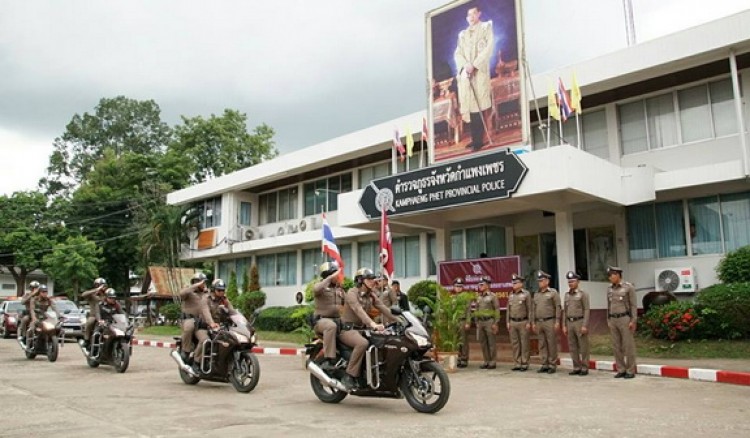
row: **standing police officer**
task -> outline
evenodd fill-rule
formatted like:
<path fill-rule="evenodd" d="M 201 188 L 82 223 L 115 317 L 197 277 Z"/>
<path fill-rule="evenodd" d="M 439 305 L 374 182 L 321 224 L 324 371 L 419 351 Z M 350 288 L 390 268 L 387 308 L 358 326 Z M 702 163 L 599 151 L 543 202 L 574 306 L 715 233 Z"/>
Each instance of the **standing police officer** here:
<path fill-rule="evenodd" d="M 558 292 L 553 288 L 549 287 L 551 275 L 545 272 L 540 270 L 537 275 L 539 287 L 538 291 L 534 295 L 533 313 L 534 317 L 532 328 L 535 333 L 539 334 L 540 352 L 542 359 L 542 367 L 537 371 L 540 373 L 546 372 L 552 374 L 556 372 L 557 354 L 557 333 L 560 329 L 560 298 Z"/>
<path fill-rule="evenodd" d="M 482 369 L 496 369 L 496 336 L 498 332 L 498 324 L 500 307 L 496 295 L 490 291 L 490 285 L 491 281 L 489 277 L 483 276 L 478 283 L 479 291 L 476 301 L 476 313 L 484 312 L 475 318 L 478 332 L 478 340 L 482 350 L 484 362 L 480 367 Z"/>
<path fill-rule="evenodd" d="M 336 353 L 336 338 L 339 330 L 340 318 L 340 306 L 343 306 L 345 292 L 339 282 L 340 268 L 336 262 L 325 262 L 320 267 L 320 275 L 322 280 L 313 286 L 314 304 L 313 328 L 316 334 L 323 338 L 324 356 L 324 361 L 320 367 L 324 369 L 333 369 Z"/>
<path fill-rule="evenodd" d="M 463 368 L 468 367 L 469 353 L 468 333 L 471 325 L 466 323 L 467 318 L 464 318 L 463 328 L 460 333 L 460 345 L 457 363 L 457 367 Z M 451 292 L 451 296 L 454 297 L 464 292 L 464 284 L 462 278 L 458 277 L 453 281 L 453 288 Z"/>
<path fill-rule="evenodd" d="M 634 334 L 637 322 L 637 314 L 636 293 L 632 284 L 622 281 L 622 268 L 610 266 L 607 271 L 608 277 L 611 284 L 607 292 L 608 318 L 608 324 L 612 337 L 615 361 L 617 365 L 617 374 L 613 377 L 630 379 L 635 377 L 636 363 Z"/>
<path fill-rule="evenodd" d="M 533 300 L 530 292 L 523 288 L 525 279 L 516 274 L 512 274 L 512 291 L 508 299 L 508 308 L 506 318 L 506 325 L 509 332 L 513 352 L 514 366 L 511 371 L 525 371 L 528 369 L 530 357 L 529 340 L 529 334 L 531 327 L 531 319 L 533 316 Z"/>
<path fill-rule="evenodd" d="M 590 310 L 589 294 L 578 288 L 579 284 L 580 276 L 572 270 L 566 274 L 569 290 L 565 295 L 562 315 L 563 323 L 563 333 L 567 336 L 570 349 L 570 353 L 573 364 L 573 371 L 569 372 L 570 375 L 579 375 L 584 376 L 588 374 L 589 352 L 590 350 L 589 345 L 588 330 Z"/>

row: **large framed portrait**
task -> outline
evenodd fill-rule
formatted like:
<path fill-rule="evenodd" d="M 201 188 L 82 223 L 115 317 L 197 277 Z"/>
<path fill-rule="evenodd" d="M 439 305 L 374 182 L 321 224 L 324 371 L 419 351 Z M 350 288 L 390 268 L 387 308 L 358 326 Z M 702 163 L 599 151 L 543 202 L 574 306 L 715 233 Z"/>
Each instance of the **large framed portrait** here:
<path fill-rule="evenodd" d="M 525 96 L 525 77 L 521 59 L 522 50 L 521 23 L 517 0 L 465 0 L 451 3 L 426 14 L 426 29 L 428 92 L 428 117 L 432 132 L 430 154 L 432 164 L 502 147 L 516 146 L 525 143 L 528 123 L 527 100 Z"/>

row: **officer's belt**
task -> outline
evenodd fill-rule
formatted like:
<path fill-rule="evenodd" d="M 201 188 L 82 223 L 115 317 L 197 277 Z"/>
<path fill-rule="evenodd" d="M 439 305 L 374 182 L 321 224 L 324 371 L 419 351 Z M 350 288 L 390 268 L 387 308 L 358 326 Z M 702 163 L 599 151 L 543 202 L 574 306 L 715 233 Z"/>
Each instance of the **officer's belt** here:
<path fill-rule="evenodd" d="M 197 317 L 196 316 L 192 314 L 182 313 L 182 319 L 191 319 L 189 318 L 197 319 Z"/>
<path fill-rule="evenodd" d="M 577 317 L 566 317 L 567 321 L 572 322 L 580 320 L 584 318 L 583 316 L 579 316 Z"/>
<path fill-rule="evenodd" d="M 607 316 L 610 318 L 620 318 L 626 316 L 630 316 L 630 312 L 626 312 L 622 313 L 610 314 Z"/>
<path fill-rule="evenodd" d="M 494 320 L 494 318 L 492 317 L 478 317 L 477 320 L 482 321 Z"/>
<path fill-rule="evenodd" d="M 550 316 L 552 317 L 541 318 L 537 318 L 536 321 L 537 322 L 539 322 L 546 321 L 557 318 L 554 316 Z"/>
<path fill-rule="evenodd" d="M 325 316 L 319 315 L 315 315 L 313 319 L 314 324 L 316 323 L 321 319 L 330 319 L 334 321 L 334 322 L 338 322 L 340 319 L 340 317 Z"/>
<path fill-rule="evenodd" d="M 511 317 L 510 320 L 514 322 L 520 322 L 528 320 L 528 318 L 515 318 Z"/>
<path fill-rule="evenodd" d="M 362 330 L 366 328 L 364 325 L 352 323 L 347 323 L 345 322 L 341 324 L 341 329 L 342 331 L 353 330 Z"/>

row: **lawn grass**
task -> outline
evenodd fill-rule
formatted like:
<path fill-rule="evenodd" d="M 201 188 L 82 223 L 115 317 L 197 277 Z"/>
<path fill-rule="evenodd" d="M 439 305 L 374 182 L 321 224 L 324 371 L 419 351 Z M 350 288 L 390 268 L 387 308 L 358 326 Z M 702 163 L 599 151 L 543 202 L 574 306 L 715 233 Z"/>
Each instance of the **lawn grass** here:
<path fill-rule="evenodd" d="M 637 356 L 670 359 L 712 358 L 717 359 L 750 359 L 750 340 L 685 340 L 676 342 L 656 339 L 639 335 L 636 338 Z M 591 354 L 609 356 L 613 355 L 611 339 L 609 335 L 594 335 L 590 337 Z"/>
<path fill-rule="evenodd" d="M 277 342 L 292 343 L 302 345 L 308 341 L 305 335 L 301 333 L 289 332 L 258 331 L 256 333 L 260 343 L 267 342 Z M 150 327 L 146 327 L 137 332 L 137 336 L 142 337 L 150 335 L 161 336 L 178 336 L 181 334 L 181 330 L 179 326 L 152 326 Z"/>

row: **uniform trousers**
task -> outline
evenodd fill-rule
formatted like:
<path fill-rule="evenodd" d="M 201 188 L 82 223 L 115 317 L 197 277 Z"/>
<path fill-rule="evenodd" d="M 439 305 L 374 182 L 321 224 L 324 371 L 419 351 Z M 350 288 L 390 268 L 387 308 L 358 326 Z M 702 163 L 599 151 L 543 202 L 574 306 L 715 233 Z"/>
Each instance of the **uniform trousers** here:
<path fill-rule="evenodd" d="M 634 374 L 636 370 L 635 341 L 633 333 L 628 326 L 630 319 L 626 317 L 608 318 L 608 325 L 612 336 L 614 356 L 618 372 L 625 372 Z"/>
<path fill-rule="evenodd" d="M 516 366 L 524 367 L 528 367 L 530 356 L 529 338 L 530 338 L 528 329 L 526 327 L 528 320 L 526 321 L 510 321 L 510 337 L 512 348 L 514 362 Z"/>
<path fill-rule="evenodd" d="M 361 366 L 364 355 L 369 343 L 358 331 L 353 329 L 351 330 L 343 330 L 339 336 L 340 341 L 353 349 L 346 371 L 350 375 L 354 377 L 359 377 L 361 372 Z"/>
<path fill-rule="evenodd" d="M 558 357 L 557 346 L 557 339 L 554 327 L 555 323 L 554 319 L 543 321 L 537 321 L 536 325 L 538 329 L 540 349 L 540 353 L 542 361 L 542 368 L 556 369 Z"/>
<path fill-rule="evenodd" d="M 477 321 L 478 337 L 479 342 L 482 349 L 483 358 L 485 364 L 492 366 L 496 365 L 496 337 L 492 330 L 493 322 L 491 319 L 486 321 Z"/>
<path fill-rule="evenodd" d="M 338 330 L 338 324 L 333 319 L 322 317 L 316 323 L 314 327 L 315 333 L 323 339 L 324 353 L 325 358 L 335 359 L 336 355 L 336 338 Z"/>
<path fill-rule="evenodd" d="M 567 334 L 570 351 L 570 355 L 573 362 L 573 366 L 574 370 L 588 370 L 590 355 L 590 348 L 588 335 L 581 332 L 583 325 L 583 319 L 575 321 L 566 321 Z"/>

